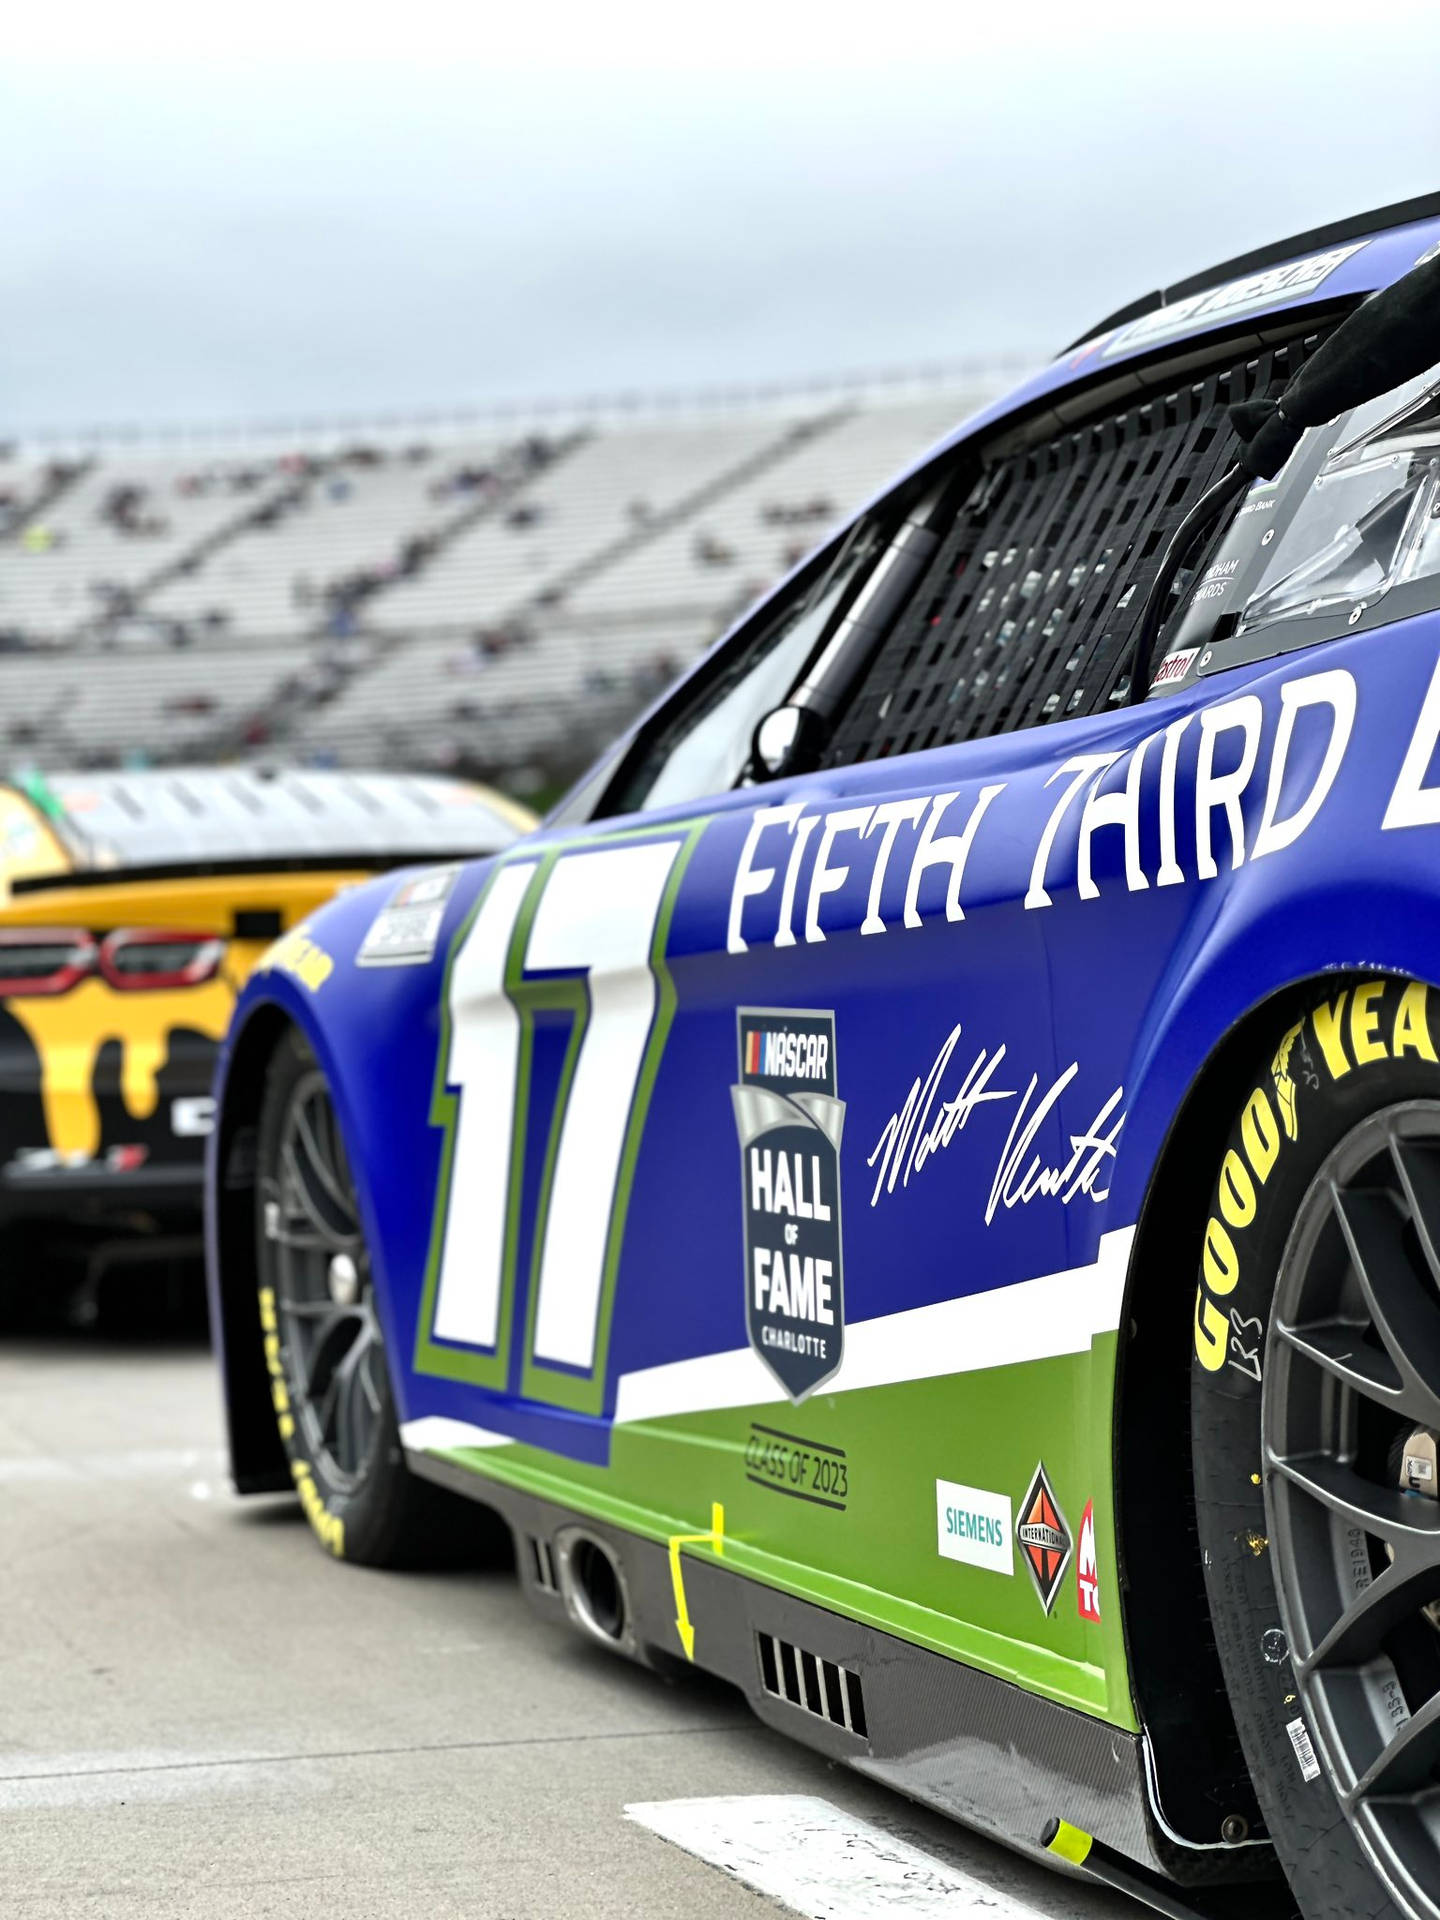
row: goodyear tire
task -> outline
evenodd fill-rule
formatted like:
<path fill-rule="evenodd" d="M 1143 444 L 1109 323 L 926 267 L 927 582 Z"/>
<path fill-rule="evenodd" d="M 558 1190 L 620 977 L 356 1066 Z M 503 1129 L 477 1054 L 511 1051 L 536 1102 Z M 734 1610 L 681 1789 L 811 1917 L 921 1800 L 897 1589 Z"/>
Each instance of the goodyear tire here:
<path fill-rule="evenodd" d="M 1268 1048 L 1228 1136 L 1212 1196 L 1194 1305 L 1192 1434 L 1197 1516 L 1212 1623 L 1237 1727 L 1273 1843 L 1306 1920 L 1440 1913 L 1440 1829 L 1429 1809 L 1440 1783 L 1440 1605 L 1440 1537 L 1435 1441 L 1440 1407 L 1440 993 L 1413 982 L 1370 978 L 1335 986 Z"/>
<path fill-rule="evenodd" d="M 320 1543 L 335 1556 L 374 1566 L 449 1564 L 473 1558 L 495 1536 L 488 1514 L 412 1475 L 404 1464 L 379 1321 L 374 1311 L 367 1249 L 344 1141 L 323 1074 L 303 1037 L 292 1029 L 280 1043 L 269 1065 L 259 1127 L 256 1229 L 260 1324 L 279 1428 L 304 1511 Z"/>

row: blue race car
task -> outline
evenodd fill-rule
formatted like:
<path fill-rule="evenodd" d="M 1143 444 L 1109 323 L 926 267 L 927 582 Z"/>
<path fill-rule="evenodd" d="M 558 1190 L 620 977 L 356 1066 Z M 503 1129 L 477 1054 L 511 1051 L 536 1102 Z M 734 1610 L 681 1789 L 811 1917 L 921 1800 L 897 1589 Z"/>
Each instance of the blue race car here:
<path fill-rule="evenodd" d="M 293 1489 L 334 1554 L 388 1565 L 461 1550 L 483 1509 L 504 1521 L 535 1607 L 644 1662 L 692 1662 L 740 1687 L 763 1720 L 936 1808 L 1175 1910 L 1241 1911 L 1249 1883 L 1284 1874 L 1305 1916 L 1440 1913 L 1440 367 L 1440 195 L 1298 237 L 1135 303 L 920 461 L 746 615 L 535 832 L 491 859 L 414 869 L 346 891 L 273 948 L 242 994 L 223 1055 L 209 1177 L 210 1278 L 237 1486 Z"/>

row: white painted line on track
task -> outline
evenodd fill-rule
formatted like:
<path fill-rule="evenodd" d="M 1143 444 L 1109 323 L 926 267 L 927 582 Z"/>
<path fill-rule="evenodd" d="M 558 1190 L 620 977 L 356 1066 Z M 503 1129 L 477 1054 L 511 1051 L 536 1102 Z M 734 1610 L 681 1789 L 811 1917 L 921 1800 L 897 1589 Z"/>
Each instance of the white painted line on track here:
<path fill-rule="evenodd" d="M 942 1861 L 813 1795 L 747 1795 L 631 1804 L 625 1808 L 626 1817 L 812 1920 L 870 1920 L 893 1913 L 914 1920 L 954 1920 L 976 1914 L 986 1920 L 1036 1920 L 1034 1907 L 992 1887 L 958 1867 Z"/>

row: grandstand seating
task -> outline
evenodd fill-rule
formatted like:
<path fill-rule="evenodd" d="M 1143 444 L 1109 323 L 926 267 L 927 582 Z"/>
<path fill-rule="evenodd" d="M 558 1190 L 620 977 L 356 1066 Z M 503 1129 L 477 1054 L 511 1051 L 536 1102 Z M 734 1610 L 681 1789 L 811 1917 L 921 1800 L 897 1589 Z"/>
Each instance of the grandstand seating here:
<path fill-rule="evenodd" d="M 524 506 L 537 517 L 528 525 L 514 526 L 504 517 L 482 522 L 415 579 L 397 585 L 376 609 L 375 624 L 384 631 L 453 627 L 501 617 L 539 595 L 562 595 L 571 572 L 597 562 L 620 542 L 643 538 L 651 521 L 724 487 L 732 474 L 781 461 L 809 424 L 763 417 L 710 422 L 699 427 L 647 426 L 597 435 L 526 490 Z"/>
<path fill-rule="evenodd" d="M 131 596 L 149 580 L 210 539 L 218 529 L 270 506 L 294 486 L 294 478 L 274 462 L 232 461 L 206 471 L 191 458 L 137 456 L 93 461 L 40 511 L 30 516 L 6 545 L 0 573 L 0 630 L 20 629 L 47 638 L 86 627 L 103 616 L 110 598 L 105 589 L 121 589 Z M 105 514 L 106 502 L 126 486 L 140 490 L 134 518 L 140 530 L 125 531 Z"/>
<path fill-rule="evenodd" d="M 787 459 L 705 505 L 656 540 L 645 544 L 577 587 L 566 603 L 574 615 L 612 613 L 645 606 L 722 610 L 739 595 L 750 599 L 778 577 L 799 552 L 808 551 L 831 525 L 956 423 L 960 417 L 953 395 L 880 409 L 850 412 L 792 451 Z M 700 558 L 706 542 L 714 559 Z"/>
<path fill-rule="evenodd" d="M 207 751 L 215 739 L 243 726 L 243 716 L 262 703 L 283 675 L 275 652 L 229 648 L 175 655 L 158 654 L 67 652 L 62 655 L 7 655 L 0 659 L 0 764 L 33 757 L 54 765 L 103 764 L 136 754 L 161 762 Z"/>
<path fill-rule="evenodd" d="M 693 659 L 714 634 L 709 622 L 692 620 L 685 624 L 634 622 L 599 632 L 587 626 L 550 625 L 541 640 L 516 645 L 497 658 L 487 658 L 449 639 L 419 639 L 391 651 L 366 674 L 356 676 L 334 701 L 306 722 L 307 743 L 352 765 L 371 757 L 381 741 L 386 760 L 448 763 L 472 753 L 482 765 L 543 759 L 546 733 L 561 715 L 567 722 L 581 712 L 633 711 Z"/>
<path fill-rule="evenodd" d="M 992 393 L 999 382 L 980 378 L 894 397 L 874 392 L 665 417 L 579 420 L 541 436 L 525 432 L 372 433 L 357 441 L 187 454 L 92 449 L 62 465 L 23 451 L 0 460 L 0 759 L 91 764 L 279 752 L 328 762 L 470 767 L 502 779 L 525 768 L 532 778 L 578 763 L 696 656 L 725 623 L 862 499 Z"/>
<path fill-rule="evenodd" d="M 507 450 L 498 442 L 470 442 L 446 459 L 421 448 L 424 458 L 382 454 L 373 464 L 339 460 L 327 464 L 306 482 L 293 509 L 274 525 L 247 528 L 197 572 L 166 584 L 146 602 L 153 613 L 190 620 L 218 607 L 225 611 L 230 629 L 259 638 L 312 629 L 323 622 L 324 587 L 358 570 L 392 563 L 405 539 L 440 536 L 479 503 L 450 484 L 459 469 L 493 468 Z"/>

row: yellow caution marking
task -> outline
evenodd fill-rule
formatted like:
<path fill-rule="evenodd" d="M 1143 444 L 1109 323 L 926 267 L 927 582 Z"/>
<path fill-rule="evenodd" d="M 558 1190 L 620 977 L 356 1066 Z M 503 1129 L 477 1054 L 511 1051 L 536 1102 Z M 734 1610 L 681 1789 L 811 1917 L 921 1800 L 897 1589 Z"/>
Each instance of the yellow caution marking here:
<path fill-rule="evenodd" d="M 1076 1865 L 1084 1864 L 1093 1845 L 1093 1838 L 1080 1829 L 1062 1820 L 1056 1820 L 1056 1832 L 1045 1842 L 1046 1850 Z"/>
<path fill-rule="evenodd" d="M 723 1557 L 724 1545 L 724 1509 L 721 1503 L 713 1502 L 711 1528 L 708 1532 L 672 1535 L 668 1541 L 669 1562 L 676 1607 L 676 1627 L 687 1660 L 694 1661 L 695 1630 L 690 1620 L 684 1586 L 681 1553 L 682 1547 L 703 1545 L 712 1548 L 716 1555 Z"/>

